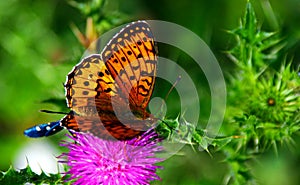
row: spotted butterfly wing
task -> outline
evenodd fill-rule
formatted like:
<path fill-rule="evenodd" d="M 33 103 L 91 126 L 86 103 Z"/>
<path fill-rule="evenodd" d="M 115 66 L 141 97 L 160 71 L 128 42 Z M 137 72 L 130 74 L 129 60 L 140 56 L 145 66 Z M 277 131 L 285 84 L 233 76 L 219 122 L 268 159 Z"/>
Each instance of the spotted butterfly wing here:
<path fill-rule="evenodd" d="M 40 137 L 44 135 L 51 135 L 59 131 L 63 127 L 71 130 L 80 131 L 88 131 L 100 137 L 109 139 L 114 138 L 124 140 L 132 138 L 142 133 L 150 125 L 155 121 L 146 110 L 148 104 L 154 87 L 157 59 L 154 41 L 149 25 L 143 21 L 138 21 L 128 25 L 119 32 L 107 45 L 100 54 L 95 54 L 85 58 L 68 74 L 65 86 L 66 92 L 67 105 L 72 110 L 62 120 L 39 126 L 28 129 L 26 135 L 33 137 Z M 43 133 L 36 131 L 36 128 L 43 131 Z"/>
<path fill-rule="evenodd" d="M 120 32 L 119 35 L 111 40 L 102 53 L 103 60 L 106 61 L 106 65 L 112 76 L 116 81 L 120 90 L 120 96 L 129 96 L 130 105 L 134 106 L 134 109 L 139 108 L 143 110 L 147 107 L 149 100 L 153 90 L 156 72 L 156 67 L 157 59 L 153 37 L 149 26 L 144 22 L 138 22 L 129 26 Z"/>

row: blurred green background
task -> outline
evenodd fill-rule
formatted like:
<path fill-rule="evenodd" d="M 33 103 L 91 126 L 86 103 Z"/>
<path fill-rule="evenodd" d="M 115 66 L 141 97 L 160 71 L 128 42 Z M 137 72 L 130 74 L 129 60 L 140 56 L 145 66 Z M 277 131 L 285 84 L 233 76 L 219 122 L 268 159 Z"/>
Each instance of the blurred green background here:
<path fill-rule="evenodd" d="M 78 61 L 84 50 L 70 29 L 70 24 L 75 23 L 83 32 L 85 28 L 85 17 L 76 9 L 70 6 L 67 1 L 59 0 L 44 1 L 30 0 L 13 0 L 11 1 L 0 1 L 0 88 L 0 170 L 5 171 L 13 162 L 21 147 L 31 140 L 23 135 L 23 130 L 32 125 L 60 119 L 62 115 L 40 113 L 39 110 L 43 109 L 68 111 L 60 108 L 59 103 L 65 107 L 63 83 L 67 74 Z M 147 19 L 165 20 L 179 24 L 189 29 L 201 37 L 211 48 L 225 72 L 232 67 L 232 63 L 224 56 L 223 51 L 232 47 L 233 39 L 224 31 L 237 27 L 245 9 L 246 0 L 197 0 L 178 1 L 164 0 L 141 1 L 137 0 L 120 1 L 111 0 L 112 11 L 118 11 L 127 15 L 130 20 Z M 221 162 L 223 155 L 216 153 L 212 159 L 205 151 L 196 153 L 186 146 L 182 151 L 185 155 L 176 155 L 164 163 L 164 170 L 159 172 L 164 181 L 156 183 L 161 184 L 221 184 L 226 174 L 227 166 Z M 262 29 L 267 31 L 282 30 L 282 36 L 287 40 L 286 55 L 292 56 L 295 66 L 300 60 L 300 31 L 300 0 L 258 0 L 252 2 Z M 261 158 L 259 163 L 253 164 L 256 177 L 264 184 L 300 184 L 299 172 L 300 160 L 299 148 L 294 151 L 287 150 L 283 147 L 280 151 L 280 155 L 276 156 L 271 152 Z M 178 60 L 179 56 L 163 48 L 159 53 L 163 56 L 171 59 Z M 163 98 L 169 88 L 160 85 L 154 93 L 160 93 Z M 209 114 L 210 106 L 202 103 L 201 110 L 204 118 Z M 54 145 L 58 145 L 61 135 L 49 138 Z M 167 113 L 173 117 L 177 115 L 178 110 L 172 110 Z M 49 102 L 59 102 L 54 104 Z"/>

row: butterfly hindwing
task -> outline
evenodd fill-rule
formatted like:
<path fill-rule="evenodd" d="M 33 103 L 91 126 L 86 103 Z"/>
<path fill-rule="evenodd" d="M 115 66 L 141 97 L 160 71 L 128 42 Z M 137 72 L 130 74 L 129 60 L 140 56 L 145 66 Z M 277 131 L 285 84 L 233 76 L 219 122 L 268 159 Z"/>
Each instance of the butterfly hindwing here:
<path fill-rule="evenodd" d="M 145 122 L 140 120 L 133 120 L 129 123 L 125 123 L 121 122 L 117 119 L 116 120 L 114 115 L 106 114 L 103 117 L 95 115 L 96 116 L 82 116 L 76 115 L 76 113 L 72 111 L 64 117 L 61 121 L 65 127 L 72 131 L 80 132 L 90 132 L 95 135 L 103 139 L 107 139 L 112 140 L 110 139 L 126 140 L 134 137 L 144 132 L 145 126 Z M 139 127 L 131 127 L 136 125 Z M 130 127 L 127 125 L 131 125 Z M 74 136 L 73 132 L 71 132 Z"/>
<path fill-rule="evenodd" d="M 79 64 L 74 67 L 72 71 L 68 74 L 67 79 L 65 86 L 67 103 L 69 108 L 70 108 L 80 114 L 79 107 L 90 106 L 95 106 L 94 102 L 96 97 L 100 97 L 104 92 L 105 96 L 113 96 L 116 92 L 116 86 L 103 61 L 102 60 L 100 55 L 95 54 L 87 57 L 82 60 Z"/>

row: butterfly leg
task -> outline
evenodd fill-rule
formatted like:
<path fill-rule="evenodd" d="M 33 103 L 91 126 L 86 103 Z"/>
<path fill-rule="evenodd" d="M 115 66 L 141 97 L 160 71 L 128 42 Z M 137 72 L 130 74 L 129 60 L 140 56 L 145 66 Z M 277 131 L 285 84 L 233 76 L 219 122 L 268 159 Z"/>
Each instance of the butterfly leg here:
<path fill-rule="evenodd" d="M 45 123 L 31 127 L 27 129 L 24 131 L 24 135 L 25 135 L 29 137 L 36 138 L 45 136 L 49 136 L 55 134 L 65 128 L 61 126 L 60 121 L 56 121 L 56 122 Z"/>

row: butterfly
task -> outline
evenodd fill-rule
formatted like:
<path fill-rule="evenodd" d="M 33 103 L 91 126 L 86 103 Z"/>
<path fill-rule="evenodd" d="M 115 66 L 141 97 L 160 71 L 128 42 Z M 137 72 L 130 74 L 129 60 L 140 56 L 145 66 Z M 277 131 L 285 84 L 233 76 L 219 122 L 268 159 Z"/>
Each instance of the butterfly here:
<path fill-rule="evenodd" d="M 137 21 L 129 24 L 125 27 L 111 39 L 100 54 L 93 54 L 83 59 L 72 70 L 67 76 L 65 87 L 67 105 L 70 109 L 70 112 L 64 116 L 61 120 L 34 126 L 25 130 L 24 134 L 29 137 L 40 137 L 53 135 L 65 128 L 71 131 L 90 132 L 99 137 L 106 139 L 110 139 L 127 140 L 140 135 L 155 123 L 156 119 L 146 110 L 153 91 L 155 81 L 157 62 L 157 54 L 156 45 L 150 27 L 146 21 Z"/>

